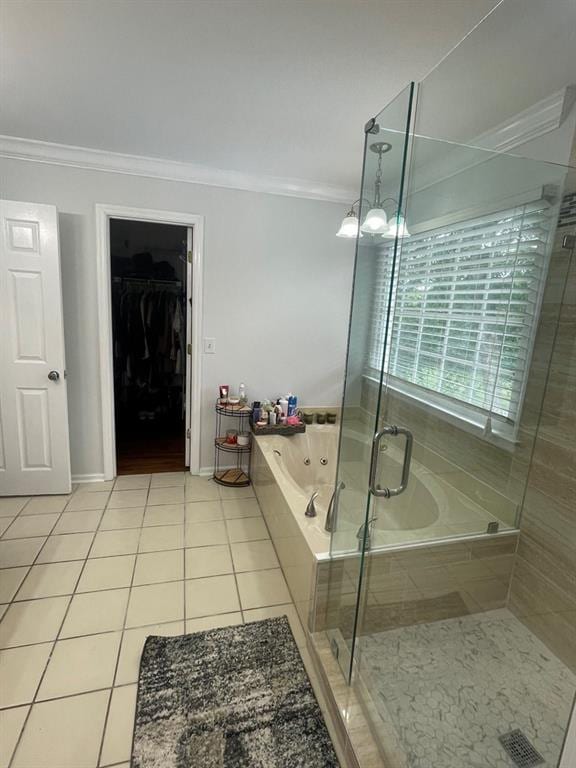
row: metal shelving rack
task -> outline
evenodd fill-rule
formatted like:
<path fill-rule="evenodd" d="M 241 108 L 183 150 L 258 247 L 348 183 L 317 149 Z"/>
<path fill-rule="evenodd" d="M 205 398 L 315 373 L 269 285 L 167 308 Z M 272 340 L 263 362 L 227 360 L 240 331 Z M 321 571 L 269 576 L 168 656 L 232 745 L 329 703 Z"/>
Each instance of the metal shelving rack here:
<path fill-rule="evenodd" d="M 216 482 L 224 486 L 233 487 L 249 486 L 250 482 L 251 450 L 252 435 L 248 446 L 243 446 L 226 443 L 225 431 L 227 418 L 234 420 L 234 428 L 240 431 L 249 432 L 249 422 L 251 411 L 250 407 L 246 405 L 240 405 L 221 404 L 217 402 L 215 406 L 216 416 L 216 433 L 214 441 L 215 450 L 214 473 L 213 477 Z"/>

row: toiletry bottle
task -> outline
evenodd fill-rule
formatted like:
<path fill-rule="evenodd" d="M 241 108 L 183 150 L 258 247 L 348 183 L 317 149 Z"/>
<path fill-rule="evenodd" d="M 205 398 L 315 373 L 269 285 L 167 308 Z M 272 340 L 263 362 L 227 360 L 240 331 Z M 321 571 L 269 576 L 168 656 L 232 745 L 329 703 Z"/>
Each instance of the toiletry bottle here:
<path fill-rule="evenodd" d="M 279 404 L 282 410 L 282 413 L 285 418 L 288 414 L 288 401 L 286 397 L 282 397 L 279 401 Z"/>
<path fill-rule="evenodd" d="M 288 398 L 288 405 L 287 416 L 291 416 L 295 415 L 297 406 L 297 397 L 293 395 L 289 395 Z"/>
<path fill-rule="evenodd" d="M 260 419 L 261 413 L 261 405 L 260 401 L 254 401 L 252 411 L 252 419 L 253 423 L 257 423 Z"/>
<path fill-rule="evenodd" d="M 241 382 L 239 385 L 238 392 L 241 404 L 244 406 L 247 400 L 246 395 L 246 390 L 244 382 Z"/>

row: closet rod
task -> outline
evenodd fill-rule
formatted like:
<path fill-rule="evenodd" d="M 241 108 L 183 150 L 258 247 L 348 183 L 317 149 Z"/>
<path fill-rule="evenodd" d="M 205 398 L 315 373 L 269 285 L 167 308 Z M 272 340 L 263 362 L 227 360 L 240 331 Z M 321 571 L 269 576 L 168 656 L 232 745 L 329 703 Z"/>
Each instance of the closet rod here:
<path fill-rule="evenodd" d="M 182 285 L 181 281 L 167 280 L 148 278 L 122 277 L 113 277 L 113 282 L 117 284 L 125 283 L 134 284 L 156 285 L 181 287 Z"/>

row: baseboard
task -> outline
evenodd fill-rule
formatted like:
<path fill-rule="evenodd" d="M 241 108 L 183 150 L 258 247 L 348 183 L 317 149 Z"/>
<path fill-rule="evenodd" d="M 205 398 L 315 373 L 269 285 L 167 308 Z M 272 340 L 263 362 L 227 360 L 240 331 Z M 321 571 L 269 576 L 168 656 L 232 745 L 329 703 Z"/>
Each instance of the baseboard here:
<path fill-rule="evenodd" d="M 91 483 L 102 482 L 106 480 L 104 473 L 94 473 L 90 474 L 84 474 L 72 475 L 72 483 Z"/>
<path fill-rule="evenodd" d="M 72 483 L 94 483 L 106 481 L 105 473 L 93 473 L 91 474 L 84 474 L 72 475 Z M 199 476 L 210 476 L 213 474 L 214 468 L 212 467 L 204 467 L 200 469 Z"/>

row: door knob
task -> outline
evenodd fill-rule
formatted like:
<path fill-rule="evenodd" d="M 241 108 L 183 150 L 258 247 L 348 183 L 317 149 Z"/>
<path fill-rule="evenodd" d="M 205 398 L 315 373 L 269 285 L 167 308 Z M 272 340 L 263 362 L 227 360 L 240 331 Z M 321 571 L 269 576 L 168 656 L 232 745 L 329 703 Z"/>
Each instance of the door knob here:
<path fill-rule="evenodd" d="M 58 381 L 60 377 L 59 371 L 53 370 L 48 373 L 48 379 L 52 381 Z"/>

